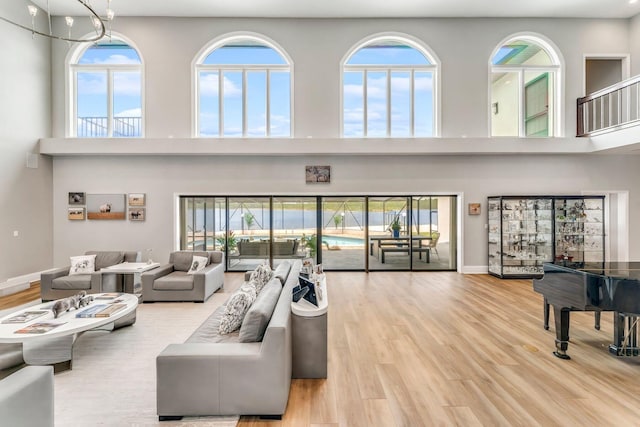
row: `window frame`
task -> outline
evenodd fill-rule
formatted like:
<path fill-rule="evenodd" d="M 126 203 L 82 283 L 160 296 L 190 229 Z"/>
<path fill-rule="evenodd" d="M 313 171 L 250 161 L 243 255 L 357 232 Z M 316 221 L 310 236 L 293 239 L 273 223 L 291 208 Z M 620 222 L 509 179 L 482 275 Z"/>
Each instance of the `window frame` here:
<path fill-rule="evenodd" d="M 66 65 L 65 69 L 67 86 L 66 95 L 66 112 L 67 116 L 65 134 L 70 138 L 109 138 L 120 139 L 124 137 L 113 137 L 113 121 L 114 117 L 113 110 L 114 97 L 113 88 L 113 74 L 119 72 L 140 72 L 140 92 L 141 112 L 140 135 L 132 138 L 145 138 L 145 83 L 144 60 L 137 46 L 129 39 L 119 34 L 112 33 L 111 38 L 125 43 L 131 48 L 135 50 L 140 60 L 140 64 L 79 64 L 78 62 L 92 45 L 78 43 L 76 47 L 70 50 L 65 61 Z M 77 82 L 77 72 L 107 72 L 107 120 L 108 126 L 107 137 L 77 137 L 77 97 L 78 93 Z"/>
<path fill-rule="evenodd" d="M 341 138 L 350 139 L 365 138 L 369 139 L 382 138 L 388 139 L 397 138 L 435 138 L 440 136 L 440 61 L 430 48 L 420 41 L 406 34 L 392 33 L 385 33 L 371 36 L 359 42 L 347 52 L 340 64 L 340 132 Z M 375 64 L 369 65 L 365 64 L 349 65 L 348 61 L 360 50 L 376 43 L 389 41 L 401 43 L 414 49 L 423 54 L 430 63 L 426 65 L 422 64 L 413 65 L 403 64 L 398 65 L 390 64 Z M 386 72 L 386 133 L 384 137 L 374 136 L 368 136 L 368 109 L 367 86 L 367 76 L 369 72 Z M 391 135 L 392 127 L 392 112 L 391 81 L 393 72 L 410 73 L 410 116 L 409 120 L 410 130 L 410 136 L 398 137 Z M 363 79 L 363 91 L 362 95 L 363 103 L 363 136 L 345 136 L 345 96 L 344 92 L 345 82 L 345 76 L 346 72 L 361 72 Z M 428 136 L 415 136 L 415 73 L 430 72 L 432 76 L 432 134 Z"/>
<path fill-rule="evenodd" d="M 557 47 L 550 41 L 541 35 L 529 33 L 518 33 L 503 39 L 494 49 L 489 58 L 488 87 L 488 101 L 487 105 L 488 121 L 488 137 L 493 138 L 553 138 L 564 137 L 564 84 L 564 62 Z M 518 79 L 518 135 L 493 135 L 493 109 L 492 105 L 493 95 L 493 76 L 497 73 L 517 73 Z M 549 135 L 543 137 L 526 135 L 526 98 L 525 93 L 526 89 L 525 72 L 532 72 L 547 73 L 553 98 L 549 104 L 549 122 L 548 127 Z M 529 44 L 534 44 L 541 48 L 549 57 L 552 63 L 551 65 L 508 65 L 493 64 L 493 59 L 502 46 L 517 41 L 523 41 Z"/>
<path fill-rule="evenodd" d="M 294 65 L 289 55 L 278 44 L 261 34 L 246 32 L 236 32 L 223 35 L 211 41 L 201 49 L 192 62 L 192 137 L 196 138 L 237 139 L 248 138 L 252 139 L 261 138 L 293 138 L 294 110 L 294 96 L 293 91 Z M 250 41 L 270 48 L 280 55 L 286 64 L 203 64 L 207 57 L 216 50 L 236 41 Z M 224 136 L 224 79 L 220 77 L 226 72 L 242 72 L 242 135 L 238 137 Z M 218 135 L 212 136 L 200 136 L 200 76 L 201 72 L 218 73 Z M 289 135 L 271 135 L 271 75 L 275 72 L 289 72 Z M 265 135 L 258 136 L 248 134 L 247 81 L 248 72 L 265 72 L 266 76 L 265 98 Z"/>

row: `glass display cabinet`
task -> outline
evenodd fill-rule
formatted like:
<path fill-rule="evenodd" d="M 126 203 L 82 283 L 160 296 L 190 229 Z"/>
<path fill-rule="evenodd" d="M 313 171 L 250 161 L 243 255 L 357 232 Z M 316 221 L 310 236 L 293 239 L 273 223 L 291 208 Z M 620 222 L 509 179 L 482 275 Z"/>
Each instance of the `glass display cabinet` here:
<path fill-rule="evenodd" d="M 604 262 L 604 198 L 565 197 L 567 198 L 555 198 L 554 203 L 555 233 L 555 259 L 577 262 Z"/>
<path fill-rule="evenodd" d="M 604 261 L 604 196 L 497 196 L 488 198 L 488 255 L 489 273 L 502 278 L 528 278 L 541 277 L 543 273 L 543 263 L 565 259 L 573 261 Z"/>
<path fill-rule="evenodd" d="M 553 204 L 551 198 L 539 197 L 522 197 L 500 196 L 489 198 L 488 208 L 489 222 L 489 273 L 501 277 L 536 277 L 542 275 L 542 264 L 553 260 Z"/>

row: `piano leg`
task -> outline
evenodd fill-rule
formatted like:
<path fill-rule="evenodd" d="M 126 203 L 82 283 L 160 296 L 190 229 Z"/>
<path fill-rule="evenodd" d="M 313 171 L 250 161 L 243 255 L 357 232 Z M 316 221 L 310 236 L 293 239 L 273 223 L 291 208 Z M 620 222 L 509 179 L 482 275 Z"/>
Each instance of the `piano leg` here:
<path fill-rule="evenodd" d="M 596 330 L 600 330 L 600 329 L 601 311 L 595 311 L 594 314 L 594 327 Z"/>
<path fill-rule="evenodd" d="M 554 305 L 554 318 L 556 333 L 556 341 L 555 339 L 556 349 L 553 353 L 556 357 L 563 359 L 570 359 L 570 356 L 566 352 L 568 348 L 569 338 L 570 309 L 566 308 L 556 308 Z"/>
<path fill-rule="evenodd" d="M 549 329 L 549 304 L 547 298 L 544 298 L 543 309 L 544 307 L 544 329 L 547 330 Z"/>

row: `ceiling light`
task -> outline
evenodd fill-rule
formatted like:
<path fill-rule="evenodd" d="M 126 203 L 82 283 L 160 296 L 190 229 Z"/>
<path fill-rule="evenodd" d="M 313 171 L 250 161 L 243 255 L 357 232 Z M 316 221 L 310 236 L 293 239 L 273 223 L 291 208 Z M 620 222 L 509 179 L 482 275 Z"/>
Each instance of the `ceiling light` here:
<path fill-rule="evenodd" d="M 96 31 L 96 35 L 85 39 L 76 38 L 72 36 L 71 31 L 74 21 L 73 17 L 64 17 L 68 31 L 67 35 L 54 34 L 52 30 L 51 21 L 51 15 L 49 9 L 49 0 L 47 0 L 47 6 L 45 12 L 49 22 L 49 27 L 48 31 L 41 31 L 36 29 L 35 20 L 39 10 L 37 7 L 31 4 L 27 5 L 28 14 L 31 16 L 31 27 L 29 27 L 0 16 L 0 20 L 4 21 L 31 32 L 33 35 L 37 34 L 46 37 L 71 42 L 95 42 L 110 34 L 111 26 L 111 22 L 116 15 L 110 6 L 111 0 L 107 0 L 107 7 L 105 11 L 105 16 L 101 17 L 90 4 L 88 0 L 75 0 L 86 10 L 86 14 L 90 19 Z M 109 27 L 108 32 L 105 23 L 107 22 Z M 69 2 L 74 0 L 63 0 Z"/>

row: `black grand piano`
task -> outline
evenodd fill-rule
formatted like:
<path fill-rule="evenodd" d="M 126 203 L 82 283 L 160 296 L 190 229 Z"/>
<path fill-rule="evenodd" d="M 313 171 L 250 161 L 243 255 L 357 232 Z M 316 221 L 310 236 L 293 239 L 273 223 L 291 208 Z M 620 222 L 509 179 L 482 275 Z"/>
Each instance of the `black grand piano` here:
<path fill-rule="evenodd" d="M 640 262 L 598 262 L 592 263 L 562 261 L 543 264 L 544 276 L 540 279 L 533 279 L 533 289 L 544 296 L 545 320 L 545 328 L 548 328 L 549 312 L 549 304 L 553 307 L 556 336 L 556 349 L 554 353 L 558 358 L 569 359 L 567 352 L 569 337 L 570 311 L 596 311 L 596 328 L 599 328 L 599 314 L 603 311 L 614 311 L 614 333 L 613 342 L 609 347 L 610 352 L 619 356 L 637 356 L 639 353 L 636 320 L 640 313 Z"/>

